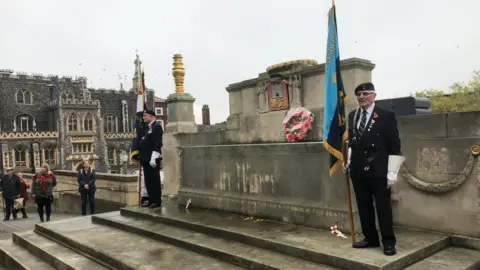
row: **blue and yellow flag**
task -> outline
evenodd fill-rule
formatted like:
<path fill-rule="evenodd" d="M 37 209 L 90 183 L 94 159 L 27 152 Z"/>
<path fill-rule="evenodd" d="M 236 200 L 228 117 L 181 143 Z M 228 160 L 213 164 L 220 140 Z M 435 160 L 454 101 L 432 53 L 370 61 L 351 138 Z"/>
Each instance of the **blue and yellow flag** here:
<path fill-rule="evenodd" d="M 335 5 L 333 4 L 328 15 L 328 34 L 326 58 L 325 69 L 325 85 L 324 89 L 325 93 L 324 106 L 323 141 L 324 148 L 330 153 L 330 167 L 329 174 L 331 178 L 335 172 L 341 165 L 343 161 L 343 149 L 345 141 L 349 138 L 346 127 L 345 114 L 346 92 L 345 94 L 340 68 L 340 61 L 338 39 L 338 31 L 336 19 Z"/>

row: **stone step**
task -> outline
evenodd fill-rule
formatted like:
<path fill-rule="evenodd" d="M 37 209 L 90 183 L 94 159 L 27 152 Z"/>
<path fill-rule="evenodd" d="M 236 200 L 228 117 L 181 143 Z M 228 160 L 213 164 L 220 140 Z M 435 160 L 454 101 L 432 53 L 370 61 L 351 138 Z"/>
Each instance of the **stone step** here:
<path fill-rule="evenodd" d="M 3 264 L 7 269 L 24 270 L 54 270 L 54 268 L 47 263 L 42 260 L 29 252 L 25 249 L 15 244 L 11 239 L 7 240 L 0 240 L 0 264 Z"/>
<path fill-rule="evenodd" d="M 36 224 L 35 232 L 39 233 L 65 245 L 82 254 L 86 254 L 108 265 L 113 269 L 123 270 L 187 269 L 243 269 L 239 267 L 184 249 L 168 244 L 157 241 L 153 239 L 103 225 L 93 223 L 90 216 L 83 217 L 44 223 Z"/>
<path fill-rule="evenodd" d="M 318 269 L 316 270 L 328 269 L 333 270 L 338 268 L 322 265 L 297 258 L 234 241 L 230 241 L 225 239 L 163 224 L 135 218 L 131 217 L 121 216 L 119 212 L 100 214 L 92 217 L 93 222 L 155 239 L 170 244 L 225 261 L 239 265 L 248 269 L 306 269 Z"/>
<path fill-rule="evenodd" d="M 408 270 L 476 270 L 480 269 L 480 251 L 474 250 L 458 247 L 449 247 L 433 255 L 428 257 L 423 260 L 412 265 L 406 268 Z"/>
<path fill-rule="evenodd" d="M 64 270 L 92 270 L 90 269 L 106 270 L 111 268 L 102 265 L 60 244 L 38 234 L 33 231 L 25 231 L 23 232 L 17 232 L 13 233 L 13 241 L 17 244 L 56 268 Z"/>
<path fill-rule="evenodd" d="M 345 239 L 334 236 L 328 231 L 277 222 L 247 218 L 236 214 L 200 209 L 180 207 L 176 205 L 168 205 L 160 210 L 154 210 L 137 207 L 128 207 L 120 210 L 121 214 L 125 216 L 158 222 L 168 225 L 222 238 L 273 251 L 321 264 L 343 269 L 402 269 L 431 255 L 450 245 L 450 237 L 446 235 L 396 228 L 397 244 L 397 254 L 393 256 L 385 256 L 381 248 L 365 249 L 352 249 L 351 244 L 351 239 Z"/>

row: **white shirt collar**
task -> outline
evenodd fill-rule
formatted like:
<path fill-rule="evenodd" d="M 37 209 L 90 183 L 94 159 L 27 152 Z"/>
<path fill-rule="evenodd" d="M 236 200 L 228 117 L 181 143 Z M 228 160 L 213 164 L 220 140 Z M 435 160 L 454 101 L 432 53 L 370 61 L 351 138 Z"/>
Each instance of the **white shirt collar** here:
<path fill-rule="evenodd" d="M 370 107 L 366 109 L 368 117 L 369 116 L 370 116 L 373 112 L 375 105 L 375 103 L 373 103 Z M 362 111 L 363 113 L 363 110 Z"/>

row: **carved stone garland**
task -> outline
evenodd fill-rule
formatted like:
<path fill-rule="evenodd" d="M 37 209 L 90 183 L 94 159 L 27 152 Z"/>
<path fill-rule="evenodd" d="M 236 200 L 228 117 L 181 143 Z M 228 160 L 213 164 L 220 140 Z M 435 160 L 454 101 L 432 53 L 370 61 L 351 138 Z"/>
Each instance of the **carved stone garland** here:
<path fill-rule="evenodd" d="M 464 168 L 460 173 L 460 174 L 453 179 L 443 183 L 428 183 L 421 180 L 412 175 L 404 165 L 401 166 L 400 172 L 407 182 L 413 186 L 418 189 L 426 192 L 437 193 L 445 193 L 450 191 L 460 186 L 467 180 L 471 173 L 475 163 L 476 158 L 480 153 L 480 146 L 474 145 L 471 149 L 471 153 L 467 162 Z"/>

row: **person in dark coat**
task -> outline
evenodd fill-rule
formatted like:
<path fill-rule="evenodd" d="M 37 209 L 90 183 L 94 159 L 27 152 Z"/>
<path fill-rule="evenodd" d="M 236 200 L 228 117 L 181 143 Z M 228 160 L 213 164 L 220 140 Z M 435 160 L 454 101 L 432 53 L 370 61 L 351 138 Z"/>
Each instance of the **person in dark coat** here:
<path fill-rule="evenodd" d="M 347 168 L 350 174 L 356 197 L 364 239 L 354 244 L 354 248 L 380 247 L 380 243 L 375 222 L 375 212 L 373 204 L 374 199 L 384 248 L 384 255 L 396 255 L 396 240 L 393 227 L 390 186 L 396 179 L 396 174 L 392 177 L 389 172 L 389 163 L 390 155 L 400 155 L 401 146 L 395 113 L 376 106 L 374 102 L 376 95 L 374 85 L 369 82 L 358 85 L 355 90 L 359 108 L 349 113 L 348 118 L 349 150 L 349 158 L 347 162 Z"/>
<path fill-rule="evenodd" d="M 160 176 L 161 150 L 163 142 L 163 129 L 160 123 L 155 121 L 155 112 L 150 110 L 146 110 L 143 115 L 144 120 L 148 125 L 148 126 L 145 132 L 145 136 L 140 140 L 139 148 L 140 152 L 140 164 L 142 164 L 148 196 L 148 203 L 141 205 L 144 207 L 156 208 L 161 206 L 161 185 Z"/>
<path fill-rule="evenodd" d="M 83 160 L 83 168 L 78 171 L 77 176 L 77 181 L 79 185 L 78 190 L 81 196 L 81 205 L 82 215 L 85 216 L 87 211 L 87 200 L 88 198 L 88 203 L 90 207 L 90 214 L 94 214 L 95 210 L 95 206 L 94 197 L 96 190 L 96 175 L 94 170 L 90 167 L 90 163 L 88 159 Z"/>
<path fill-rule="evenodd" d="M 17 216 L 15 211 L 13 208 L 15 199 L 20 197 L 21 189 L 21 183 L 20 179 L 17 175 L 13 173 L 13 167 L 6 167 L 6 174 L 1 178 L 0 185 L 0 191 L 2 191 L 4 202 L 5 210 L 5 214 L 4 221 L 8 221 L 10 219 L 10 215 L 13 214 L 13 218 L 17 220 Z"/>
<path fill-rule="evenodd" d="M 23 198 L 23 207 L 20 209 L 15 209 L 14 212 L 15 217 L 18 213 L 20 211 L 22 212 L 22 216 L 24 219 L 28 218 L 26 211 L 26 202 L 27 202 L 29 198 L 28 194 L 28 190 L 29 186 L 27 182 L 23 178 L 23 174 L 22 172 L 18 172 L 17 175 L 19 178 L 21 182 L 21 190 L 20 197 Z"/>
<path fill-rule="evenodd" d="M 50 221 L 51 212 L 51 208 L 53 200 L 53 190 L 57 183 L 56 178 L 54 174 L 50 169 L 48 164 L 44 163 L 40 169 L 40 173 L 35 174 L 32 183 L 32 188 L 31 188 L 33 196 L 37 204 L 37 209 L 41 222 L 44 222 L 44 214 L 45 212 L 46 222 Z"/>

